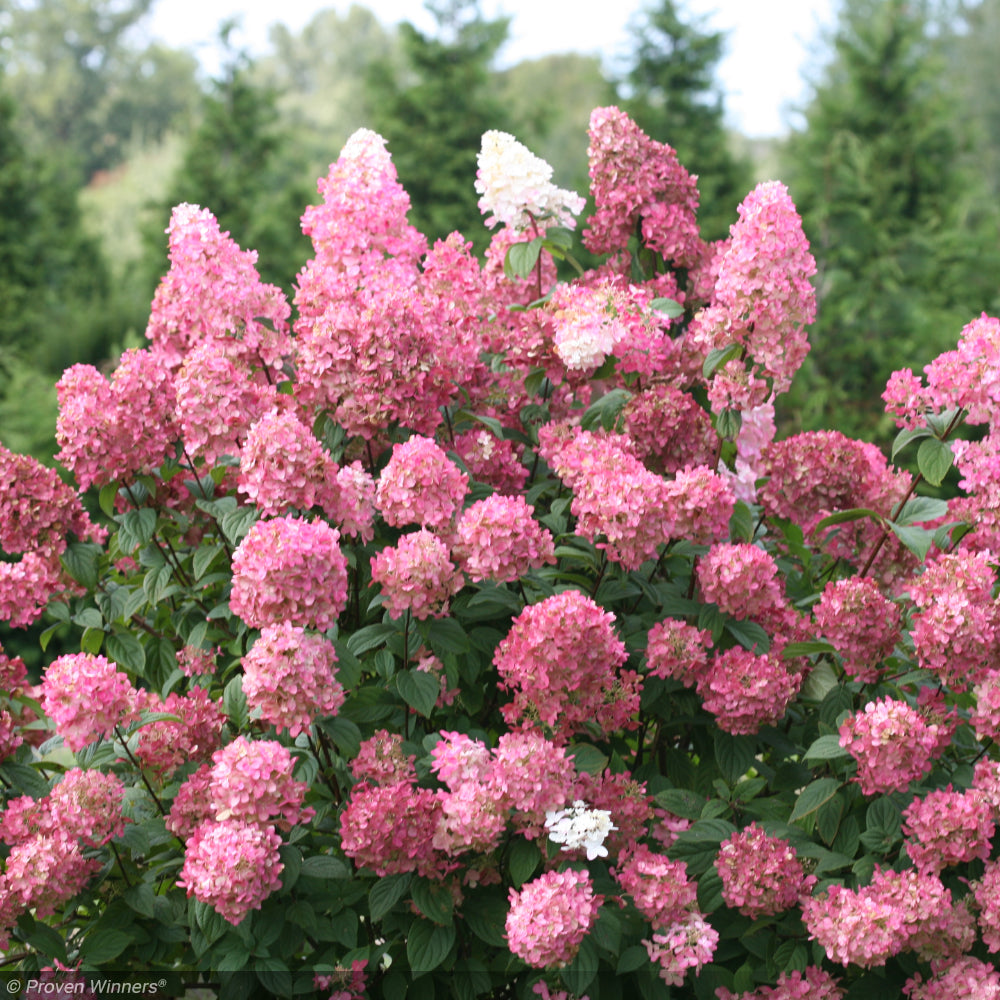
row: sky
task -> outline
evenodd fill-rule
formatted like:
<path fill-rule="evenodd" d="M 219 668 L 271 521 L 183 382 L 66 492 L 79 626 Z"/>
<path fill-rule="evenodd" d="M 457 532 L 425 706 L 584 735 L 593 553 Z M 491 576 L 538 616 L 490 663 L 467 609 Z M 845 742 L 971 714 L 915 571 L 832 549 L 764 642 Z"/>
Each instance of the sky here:
<path fill-rule="evenodd" d="M 682 0 L 682 12 L 726 36 L 726 52 L 717 70 L 725 96 L 728 123 L 747 136 L 760 137 L 782 135 L 794 119 L 794 106 L 802 104 L 808 92 L 805 80 L 814 62 L 820 33 L 832 27 L 836 0 Z M 486 17 L 511 16 L 510 38 L 499 56 L 501 66 L 549 54 L 573 51 L 600 55 L 608 62 L 627 52 L 628 25 L 640 10 L 656 0 L 588 0 L 572 5 L 566 0 L 482 0 L 481 8 Z M 243 29 L 232 40 L 259 55 L 267 51 L 269 26 L 279 21 L 298 33 L 320 9 L 333 8 L 344 13 L 350 6 L 349 0 L 243 0 L 157 0 L 149 26 L 153 36 L 172 46 L 194 49 L 210 72 L 218 68 L 213 59 L 213 42 L 221 21 L 239 16 Z M 435 21 L 418 0 L 361 0 L 386 25 L 409 19 L 420 30 L 433 31 Z M 567 13 L 573 6 L 593 13 Z"/>

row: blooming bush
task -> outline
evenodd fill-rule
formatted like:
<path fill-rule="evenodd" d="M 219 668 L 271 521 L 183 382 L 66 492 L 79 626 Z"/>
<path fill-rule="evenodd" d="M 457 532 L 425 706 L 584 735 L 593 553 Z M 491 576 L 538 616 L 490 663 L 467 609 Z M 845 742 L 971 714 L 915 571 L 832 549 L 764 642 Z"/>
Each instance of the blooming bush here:
<path fill-rule="evenodd" d="M 110 377 L 78 364 L 60 380 L 59 456 L 77 488 L 28 458 L 0 449 L 0 616 L 18 628 L 40 620 L 61 650 L 33 685 L 22 662 L 0 654 L 0 941 L 5 969 L 170 972 L 233 996 L 580 998 L 980 998 L 1000 996 L 1000 867 L 995 834 L 1000 811 L 1000 614 L 997 609 L 1000 319 L 974 318 L 951 353 L 891 379 L 884 400 L 901 429 L 890 456 L 832 430 L 775 440 L 774 405 L 807 355 L 814 266 L 793 202 L 780 182 L 761 184 L 740 204 L 730 239 L 710 246 L 698 235 L 698 187 L 670 147 L 650 140 L 617 108 L 594 111 L 589 149 L 594 207 L 581 239 L 601 263 L 585 272 L 572 256 L 581 196 L 554 186 L 550 168 L 503 132 L 485 135 L 476 187 L 494 239 L 481 263 L 458 233 L 432 247 L 407 221 L 408 201 L 383 140 L 365 129 L 353 135 L 302 218 L 316 254 L 299 274 L 294 303 L 258 278 L 255 253 L 237 248 L 207 209 L 179 205 L 169 226 L 170 268 L 153 301 L 146 349 L 128 351 Z"/>

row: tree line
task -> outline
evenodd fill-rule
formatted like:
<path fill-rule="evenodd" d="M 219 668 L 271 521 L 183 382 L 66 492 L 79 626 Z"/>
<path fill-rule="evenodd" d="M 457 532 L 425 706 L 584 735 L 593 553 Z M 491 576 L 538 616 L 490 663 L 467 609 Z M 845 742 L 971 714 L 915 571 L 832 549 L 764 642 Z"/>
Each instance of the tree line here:
<path fill-rule="evenodd" d="M 632 25 L 630 50 L 608 67 L 595 56 L 568 54 L 496 68 L 510 22 L 483 17 L 478 0 L 429 0 L 437 28 L 387 27 L 363 6 L 320 12 L 300 34 L 277 26 L 268 53 L 254 60 L 227 43 L 220 75 L 205 82 L 193 55 L 148 41 L 142 27 L 155 0 L 0 0 L 0 441 L 51 458 L 52 378 L 76 360 L 99 364 L 142 338 L 148 302 L 166 265 L 164 229 L 170 206 L 184 200 L 208 206 L 241 245 L 257 249 L 264 279 L 284 285 L 309 255 L 309 244 L 289 222 L 315 197 L 315 183 L 348 135 L 362 125 L 383 133 L 413 204 L 412 219 L 432 240 L 458 228 L 482 251 L 489 233 L 476 225 L 475 159 L 484 130 L 508 130 L 553 165 L 559 184 L 587 191 L 586 121 L 591 107 L 617 102 L 654 138 L 671 144 L 699 182 L 703 233 L 723 238 L 760 170 L 726 128 L 723 97 L 715 74 L 726 37 L 692 17 L 681 0 L 652 0 Z M 994 205 L 1000 186 L 1000 91 L 992 71 L 992 45 L 1000 35 L 1000 0 L 843 0 L 800 124 L 768 157 L 799 207 L 818 263 L 819 318 L 809 332 L 813 348 L 800 388 L 780 413 L 786 429 L 832 427 L 863 434 L 880 407 L 879 393 L 893 367 L 918 366 L 941 350 L 971 316 L 997 306 L 998 217 Z M 137 193 L 125 221 L 94 223 L 93 208 L 118 200 L 138 155 L 166 148 L 174 152 L 157 190 Z"/>

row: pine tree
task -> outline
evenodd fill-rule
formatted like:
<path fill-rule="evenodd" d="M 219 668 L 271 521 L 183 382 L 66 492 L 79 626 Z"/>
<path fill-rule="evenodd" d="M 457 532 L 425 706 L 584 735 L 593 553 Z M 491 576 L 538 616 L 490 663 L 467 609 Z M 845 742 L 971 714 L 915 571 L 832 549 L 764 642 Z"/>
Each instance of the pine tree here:
<path fill-rule="evenodd" d="M 390 65 L 378 64 L 368 78 L 376 98 L 373 128 L 386 138 L 400 179 L 412 200 L 411 222 L 432 241 L 458 230 L 480 248 L 488 242 L 488 233 L 476 223 L 480 217 L 474 185 L 482 134 L 489 129 L 511 130 L 503 108 L 491 87 L 490 66 L 508 33 L 508 19 L 484 20 L 477 0 L 430 0 L 426 5 L 436 19 L 439 33 L 435 38 L 406 23 L 400 27 L 405 69 L 401 74 Z"/>
<path fill-rule="evenodd" d="M 893 369 L 921 366 L 953 343 L 962 326 L 992 303 L 997 261 L 996 218 L 980 182 L 963 169 L 961 155 L 965 139 L 955 125 L 954 114 L 941 84 L 935 42 L 922 9 L 906 0 L 846 0 L 834 42 L 834 56 L 806 111 L 806 129 L 793 135 L 785 152 L 783 174 L 799 209 L 818 264 L 818 317 L 810 332 L 812 351 L 797 391 L 785 404 L 785 420 L 808 427 L 833 425 L 849 433 L 884 439 L 892 430 L 885 419 L 873 434 L 882 408 L 880 396 Z"/>
<path fill-rule="evenodd" d="M 724 125 L 723 101 L 714 73 L 723 52 L 723 34 L 705 31 L 699 22 L 682 18 L 680 6 L 675 0 L 660 0 L 659 6 L 647 8 L 631 29 L 634 61 L 619 85 L 624 96 L 622 107 L 652 139 L 670 144 L 677 152 L 682 165 L 699 177 L 700 204 L 699 221 L 704 236 L 709 239 L 724 238 L 737 216 L 736 208 L 753 185 L 751 164 L 733 153 Z"/>
<path fill-rule="evenodd" d="M 185 201 L 209 209 L 242 248 L 258 250 L 258 270 L 264 280 L 288 288 L 289 276 L 297 272 L 310 256 L 312 247 L 295 222 L 316 192 L 306 180 L 307 170 L 279 119 L 276 92 L 253 82 L 252 64 L 244 55 L 230 53 L 226 68 L 203 102 L 201 123 L 190 138 L 157 220 L 157 231 L 147 236 L 151 247 L 149 266 L 157 280 L 167 267 L 164 231 L 172 207 Z M 223 29 L 223 42 L 229 33 Z"/>

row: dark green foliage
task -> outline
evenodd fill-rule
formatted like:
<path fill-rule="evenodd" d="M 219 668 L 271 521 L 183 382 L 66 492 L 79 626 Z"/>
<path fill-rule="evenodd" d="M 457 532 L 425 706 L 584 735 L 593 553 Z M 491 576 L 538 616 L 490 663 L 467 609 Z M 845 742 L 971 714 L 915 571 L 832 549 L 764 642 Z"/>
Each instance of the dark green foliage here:
<path fill-rule="evenodd" d="M 632 28 L 633 50 L 631 67 L 622 79 L 623 100 L 621 106 L 651 138 L 674 147 L 682 164 L 692 173 L 698 175 L 700 198 L 699 223 L 706 239 L 724 238 L 737 216 L 736 208 L 752 187 L 751 164 L 733 154 L 724 126 L 723 100 L 715 78 L 715 69 L 723 52 L 723 35 L 703 31 L 699 23 L 682 17 L 681 5 L 674 0 L 660 0 L 658 5 L 647 8 Z"/>
<path fill-rule="evenodd" d="M 16 130 L 15 109 L 11 99 L 0 91 L 0 398 L 6 395 L 7 385 L 27 363 L 54 375 L 74 360 L 96 360 L 106 345 L 107 318 L 104 312 L 108 290 L 107 272 L 97 244 L 82 228 L 75 190 L 49 164 L 44 164 L 27 151 Z"/>
<path fill-rule="evenodd" d="M 377 64 L 368 76 L 375 101 L 373 128 L 386 138 L 401 182 L 412 198 L 411 222 L 433 242 L 458 229 L 480 249 L 488 243 L 489 233 L 476 225 L 478 197 L 473 187 L 482 134 L 489 129 L 512 131 L 503 106 L 495 94 L 490 75 L 491 62 L 507 36 L 508 19 L 485 21 L 481 15 L 478 0 L 444 0 L 426 3 L 438 22 L 438 36 L 430 37 L 406 22 L 400 27 L 405 69 L 397 72 L 391 64 Z"/>
<path fill-rule="evenodd" d="M 140 47 L 134 43 L 135 33 L 147 15 L 153 0 L 33 0 L 21 3 L 0 0 L 0 62 L 6 71 L 11 92 L 24 113 L 23 129 L 34 152 L 57 153 L 64 165 L 76 171 L 76 183 L 87 182 L 98 170 L 107 170 L 122 162 L 137 141 L 155 142 L 190 112 L 198 98 L 197 63 L 193 56 L 155 44 Z"/>
<path fill-rule="evenodd" d="M 920 366 L 953 344 L 961 327 L 991 305 L 995 292 L 997 219 L 978 179 L 961 167 L 960 158 L 968 139 L 956 127 L 954 110 L 941 83 L 936 45 L 920 7 L 900 0 L 848 0 L 834 42 L 834 58 L 806 111 L 806 129 L 791 136 L 783 169 L 817 259 L 818 321 L 810 328 L 811 353 L 788 407 L 800 409 L 792 420 L 809 428 L 834 424 L 848 434 L 871 437 L 886 380 L 894 369 Z M 882 439 L 890 430 L 884 421 L 874 436 Z"/>
<path fill-rule="evenodd" d="M 168 269 L 164 232 L 172 207 L 185 201 L 209 209 L 242 248 L 259 251 L 257 268 L 265 281 L 283 286 L 311 255 L 311 246 L 296 221 L 315 193 L 305 180 L 306 173 L 279 115 L 276 92 L 252 82 L 252 66 L 244 56 L 232 55 L 222 77 L 214 83 L 211 93 L 204 97 L 201 124 L 189 139 L 183 160 L 170 185 L 152 238 L 151 265 L 157 278 Z"/>

